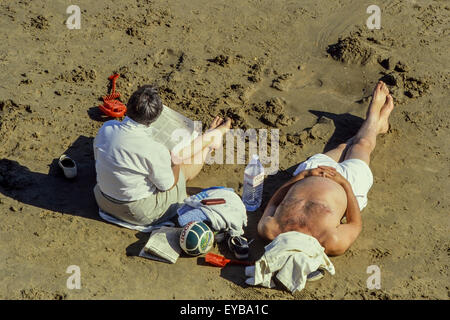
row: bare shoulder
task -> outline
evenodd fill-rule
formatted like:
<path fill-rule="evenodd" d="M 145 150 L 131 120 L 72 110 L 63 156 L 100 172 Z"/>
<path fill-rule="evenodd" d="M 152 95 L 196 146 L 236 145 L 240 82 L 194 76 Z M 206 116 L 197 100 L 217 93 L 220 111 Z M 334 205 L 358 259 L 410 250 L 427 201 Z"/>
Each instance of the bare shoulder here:
<path fill-rule="evenodd" d="M 320 243 L 324 248 L 327 255 L 338 255 L 335 249 L 339 247 L 339 239 L 336 228 L 330 228 L 325 230 L 324 231 L 318 239 Z"/>
<path fill-rule="evenodd" d="M 324 237 L 323 241 L 320 241 L 322 245 L 325 249 L 325 253 L 331 255 L 340 255 L 345 253 L 346 251 L 357 238 L 361 230 L 361 226 L 356 224 L 349 223 L 347 224 L 342 224 L 335 228 L 328 230 Z"/>
<path fill-rule="evenodd" d="M 280 229 L 278 224 L 276 220 L 273 216 L 266 216 L 259 221 L 258 226 L 258 233 L 261 237 L 265 239 L 272 240 L 280 233 Z"/>

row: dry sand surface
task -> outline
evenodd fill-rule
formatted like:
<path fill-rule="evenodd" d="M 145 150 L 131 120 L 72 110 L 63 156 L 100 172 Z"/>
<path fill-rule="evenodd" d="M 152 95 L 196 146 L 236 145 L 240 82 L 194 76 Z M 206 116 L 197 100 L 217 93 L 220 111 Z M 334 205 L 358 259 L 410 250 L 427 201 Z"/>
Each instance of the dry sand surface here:
<path fill-rule="evenodd" d="M 0 2 L 0 299 L 397 299 L 449 299 L 450 130 L 449 91 L 449 5 L 447 1 L 379 1 L 382 17 L 380 31 L 366 28 L 367 1 L 284 0 L 268 1 L 153 0 L 75 1 L 81 9 L 81 30 L 66 29 L 66 9 L 73 1 L 6 1 Z M 92 141 L 104 120 L 97 108 L 100 97 L 108 92 L 109 77 L 114 72 L 121 73 L 117 86 L 124 102 L 140 84 L 156 83 L 165 104 L 193 119 L 208 124 L 215 114 L 232 117 L 235 127 L 280 129 L 280 171 L 265 180 L 264 201 L 289 177 L 296 165 L 310 156 L 344 141 L 356 132 L 365 116 L 372 88 L 380 78 L 387 83 L 394 97 L 396 107 L 391 117 L 389 133 L 379 138 L 371 165 L 375 179 L 363 216 L 364 224 L 360 237 L 345 255 L 333 258 L 336 274 L 308 284 L 302 292 L 292 294 L 280 287 L 273 289 L 246 286 L 242 266 L 231 266 L 222 269 L 205 265 L 200 258 L 181 257 L 174 266 L 137 257 L 149 235 L 105 223 L 99 217 L 92 191 L 95 181 Z M 206 167 L 189 187 L 223 185 L 235 188 L 241 195 L 244 165 L 214 165 Z M 251 259 L 258 259 L 267 243 L 256 236 L 256 225 L 262 213 L 248 213 L 247 237 L 256 239 L 251 245 Z M 66 181 L 57 165 L 57 157 L 66 152 L 77 162 L 79 175 L 74 181 Z M 66 289 L 67 269 L 72 264 L 81 268 L 81 290 Z M 368 290 L 366 268 L 375 264 L 381 269 L 381 290 Z M 229 257 L 227 249 L 219 246 L 212 249 Z"/>

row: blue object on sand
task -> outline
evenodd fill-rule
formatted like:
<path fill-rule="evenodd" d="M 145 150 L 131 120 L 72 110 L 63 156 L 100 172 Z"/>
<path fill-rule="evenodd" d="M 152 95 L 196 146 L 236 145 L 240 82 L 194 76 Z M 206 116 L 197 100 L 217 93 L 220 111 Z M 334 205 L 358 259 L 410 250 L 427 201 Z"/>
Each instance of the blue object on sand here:
<path fill-rule="evenodd" d="M 182 208 L 184 209 L 188 209 L 186 211 L 182 213 L 178 212 L 179 215 L 178 220 L 179 224 L 183 227 L 187 224 L 192 221 L 203 221 L 208 220 L 207 216 L 205 215 L 201 209 L 194 208 L 187 206 L 186 206 Z"/>

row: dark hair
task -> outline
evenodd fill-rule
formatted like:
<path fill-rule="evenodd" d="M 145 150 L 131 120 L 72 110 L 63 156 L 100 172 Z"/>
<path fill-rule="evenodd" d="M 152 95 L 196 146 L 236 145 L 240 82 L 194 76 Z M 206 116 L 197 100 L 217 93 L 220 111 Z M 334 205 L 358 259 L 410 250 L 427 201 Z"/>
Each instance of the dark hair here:
<path fill-rule="evenodd" d="M 138 123 L 143 124 L 148 126 L 158 118 L 162 111 L 163 105 L 160 97 L 159 97 L 157 89 L 153 86 L 149 85 L 145 85 L 140 87 L 133 93 L 128 101 L 127 106 L 127 116 Z"/>

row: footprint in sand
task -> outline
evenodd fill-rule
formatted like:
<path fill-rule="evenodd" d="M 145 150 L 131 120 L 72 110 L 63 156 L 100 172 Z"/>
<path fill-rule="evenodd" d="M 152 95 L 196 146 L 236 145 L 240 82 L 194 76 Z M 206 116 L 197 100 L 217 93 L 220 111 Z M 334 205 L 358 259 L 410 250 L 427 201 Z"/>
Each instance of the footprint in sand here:
<path fill-rule="evenodd" d="M 319 88 L 323 86 L 323 80 L 320 79 L 314 71 L 306 70 L 302 70 L 301 72 L 297 73 L 296 77 L 292 79 L 291 89 L 315 88 Z"/>
<path fill-rule="evenodd" d="M 302 68 L 300 71 L 285 73 L 278 76 L 272 80 L 271 87 L 280 91 L 287 91 L 291 89 L 300 89 L 310 87 L 315 88 L 319 88 L 323 86 L 323 81 L 317 77 L 317 75 L 312 71 L 307 71 Z"/>

